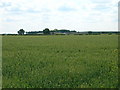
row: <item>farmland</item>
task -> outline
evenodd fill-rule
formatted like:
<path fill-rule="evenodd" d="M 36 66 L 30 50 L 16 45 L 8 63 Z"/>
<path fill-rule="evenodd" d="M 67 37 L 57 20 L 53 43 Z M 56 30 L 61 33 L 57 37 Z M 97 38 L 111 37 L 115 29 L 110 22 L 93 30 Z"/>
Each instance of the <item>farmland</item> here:
<path fill-rule="evenodd" d="M 3 88 L 114 88 L 118 87 L 118 36 L 116 35 L 62 35 L 64 36 L 56 35 L 51 36 L 47 35 L 49 36 L 3 36 L 3 45 L 2 49 L 3 57 L 2 63 L 3 83 Z"/>

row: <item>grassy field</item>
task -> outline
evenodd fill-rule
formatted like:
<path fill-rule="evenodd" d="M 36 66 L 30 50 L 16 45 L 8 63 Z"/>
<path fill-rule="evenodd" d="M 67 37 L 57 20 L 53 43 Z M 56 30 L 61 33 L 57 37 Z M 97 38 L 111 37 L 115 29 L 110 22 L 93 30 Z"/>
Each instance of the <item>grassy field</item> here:
<path fill-rule="evenodd" d="M 118 87 L 118 36 L 116 35 L 69 35 L 61 36 L 57 35 L 55 36 L 3 36 L 3 64 L 2 68 L 3 78 L 3 88 L 56 88 L 114 88 Z"/>

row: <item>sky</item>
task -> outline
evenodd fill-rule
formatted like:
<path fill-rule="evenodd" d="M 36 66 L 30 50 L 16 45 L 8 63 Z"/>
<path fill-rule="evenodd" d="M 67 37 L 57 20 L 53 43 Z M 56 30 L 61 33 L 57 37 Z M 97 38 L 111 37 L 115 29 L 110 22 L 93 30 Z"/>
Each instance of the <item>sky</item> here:
<path fill-rule="evenodd" d="M 1 11 L 0 18 L 0 33 L 17 33 L 18 30 L 23 29 L 26 31 L 41 31 L 46 28 L 49 28 L 50 30 L 57 29 L 64 29 L 80 31 L 117 31 L 118 29 L 118 4 L 119 0 L 0 0 L 0 13 Z"/>

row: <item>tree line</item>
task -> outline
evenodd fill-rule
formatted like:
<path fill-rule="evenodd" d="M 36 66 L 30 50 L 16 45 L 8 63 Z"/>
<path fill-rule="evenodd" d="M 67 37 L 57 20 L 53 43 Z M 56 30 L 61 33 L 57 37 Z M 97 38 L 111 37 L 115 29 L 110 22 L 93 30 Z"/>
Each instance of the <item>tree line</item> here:
<path fill-rule="evenodd" d="M 50 34 L 50 30 L 47 28 L 46 27 L 43 31 L 44 36 L 45 35 L 49 35 Z M 25 30 L 21 29 L 18 31 L 19 36 L 20 35 L 24 35 L 25 34 Z"/>
<path fill-rule="evenodd" d="M 107 34 L 111 35 L 112 34 L 120 34 L 120 32 L 118 31 L 112 31 L 114 32 L 106 31 L 101 31 L 95 32 L 91 31 L 85 32 L 77 32 L 74 30 L 75 31 L 66 30 L 62 29 L 64 30 L 53 29 L 55 30 L 49 30 L 49 28 L 46 28 L 42 31 L 36 31 L 38 32 L 42 32 L 44 36 L 45 35 L 50 35 L 51 34 L 52 35 L 56 33 L 64 33 L 71 34 L 80 35 L 84 34 L 89 35 L 94 35 Z M 24 29 L 20 29 L 18 32 L 18 35 L 24 35 L 25 34 L 25 30 Z M 29 33 L 30 35 L 35 35 L 36 34 L 35 30 L 34 32 L 26 32 Z M 31 33 L 32 33 L 33 34 L 31 34 Z"/>
<path fill-rule="evenodd" d="M 63 33 L 70 32 L 75 32 L 77 31 L 64 30 L 60 30 L 56 29 L 52 30 L 49 30 L 49 28 L 46 28 L 42 31 L 37 31 L 37 32 L 41 32 L 45 35 L 55 34 L 53 33 L 55 32 L 59 32 Z M 19 35 L 24 35 L 25 33 L 25 31 L 26 30 L 20 29 L 18 32 Z M 26 32 L 27 33 L 32 33 L 34 32 Z M 35 32 L 35 30 L 34 33 L 37 33 Z"/>

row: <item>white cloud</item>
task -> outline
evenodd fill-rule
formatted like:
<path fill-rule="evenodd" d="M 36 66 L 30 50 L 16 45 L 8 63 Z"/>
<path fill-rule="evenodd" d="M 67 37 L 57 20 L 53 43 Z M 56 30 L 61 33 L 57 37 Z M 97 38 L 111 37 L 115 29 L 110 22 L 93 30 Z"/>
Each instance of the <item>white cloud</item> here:
<path fill-rule="evenodd" d="M 2 13 L 0 16 L 2 21 L 0 27 L 2 30 L 0 33 L 15 33 L 21 28 L 25 29 L 26 31 L 35 30 L 42 30 L 47 27 L 48 28 L 52 29 L 56 28 L 60 29 L 64 28 L 74 30 L 80 30 L 78 31 L 85 30 L 118 30 L 117 25 L 118 13 L 117 9 L 118 0 L 1 0 L 0 7 L 0 12 Z"/>

